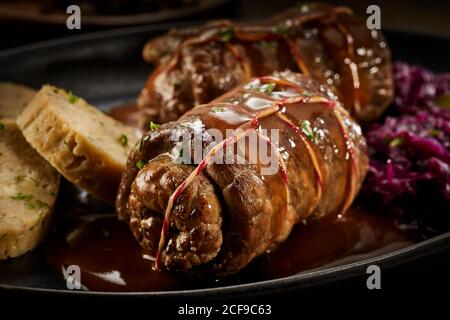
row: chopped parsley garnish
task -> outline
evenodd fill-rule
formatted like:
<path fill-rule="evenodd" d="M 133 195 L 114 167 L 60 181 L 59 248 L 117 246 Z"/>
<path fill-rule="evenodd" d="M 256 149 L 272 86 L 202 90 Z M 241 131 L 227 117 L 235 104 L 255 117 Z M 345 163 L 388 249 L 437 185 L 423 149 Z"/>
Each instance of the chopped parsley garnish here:
<path fill-rule="evenodd" d="M 214 106 L 216 107 L 214 107 L 211 109 L 213 113 L 223 112 L 227 109 L 224 107 Z"/>
<path fill-rule="evenodd" d="M 156 123 L 155 124 L 152 120 L 151 122 L 150 120 L 149 129 L 153 131 L 154 130 L 158 129 L 160 125 Z"/>
<path fill-rule="evenodd" d="M 80 98 L 72 93 L 72 91 L 69 91 L 68 94 L 68 101 L 73 104 L 75 104 Z"/>
<path fill-rule="evenodd" d="M 223 42 L 228 42 L 233 38 L 234 34 L 234 29 L 232 28 L 227 28 L 229 29 L 222 30 L 218 33 L 219 37 L 219 39 Z"/>
<path fill-rule="evenodd" d="M 314 137 L 314 133 L 311 127 L 311 125 L 309 121 L 308 120 L 304 120 L 300 122 L 300 127 L 303 133 L 304 133 L 308 140 L 312 141 L 315 140 Z"/>
<path fill-rule="evenodd" d="M 274 28 L 274 32 L 284 37 L 288 36 L 290 31 L 289 27 L 284 24 L 280 24 Z"/>
<path fill-rule="evenodd" d="M 177 78 L 173 78 L 175 79 L 172 79 L 172 85 L 177 86 L 181 85 L 182 82 L 181 79 Z"/>
<path fill-rule="evenodd" d="M 271 41 L 260 41 L 260 43 L 259 43 L 262 48 L 266 49 L 270 49 L 275 47 L 275 42 Z"/>
<path fill-rule="evenodd" d="M 30 194 L 27 194 L 20 192 L 13 196 L 11 196 L 11 199 L 21 201 L 26 201 L 26 204 L 27 208 L 32 209 L 39 209 L 43 208 L 48 207 L 48 204 L 40 200 L 38 200 L 32 201 L 34 197 L 34 196 Z"/>
<path fill-rule="evenodd" d="M 5 124 L 1 122 L 0 123 L 0 131 L 6 130 L 5 129 Z"/>
<path fill-rule="evenodd" d="M 392 139 L 390 143 L 389 144 L 390 147 L 397 147 L 401 145 L 402 145 L 403 141 L 404 140 L 400 137 L 398 137 L 393 139 Z"/>
<path fill-rule="evenodd" d="M 138 160 L 140 161 L 137 161 L 136 166 L 139 170 L 141 169 L 145 166 L 146 162 L 142 160 Z"/>
<path fill-rule="evenodd" d="M 440 107 L 450 109 L 450 93 L 449 93 L 442 95 L 436 98 L 435 100 L 435 104 Z"/>
<path fill-rule="evenodd" d="M 16 180 L 17 182 L 30 181 L 37 186 L 39 185 L 38 181 L 32 177 L 27 175 L 18 175 L 16 178 Z"/>
<path fill-rule="evenodd" d="M 48 204 L 40 200 L 35 200 L 37 201 L 28 203 L 27 207 L 30 209 L 38 209 L 48 207 Z"/>
<path fill-rule="evenodd" d="M 276 85 L 275 83 L 267 83 L 269 84 L 265 84 L 261 86 L 260 85 L 259 91 L 265 94 L 269 94 L 275 89 Z"/>
<path fill-rule="evenodd" d="M 320 138 L 318 133 L 316 132 L 315 131 L 314 138 L 314 142 L 317 146 L 319 143 L 319 138 Z"/>
<path fill-rule="evenodd" d="M 142 139 L 141 139 L 136 147 L 137 151 L 140 151 L 143 141 L 144 142 L 150 139 L 150 136 L 146 135 L 147 136 L 142 137 Z"/>
<path fill-rule="evenodd" d="M 435 137 L 439 137 L 440 133 L 440 130 L 433 128 L 428 131 L 430 132 L 428 132 L 430 136 Z"/>
<path fill-rule="evenodd" d="M 127 146 L 128 144 L 128 139 L 127 135 L 123 134 L 121 134 L 118 139 L 119 143 L 123 146 Z"/>
<path fill-rule="evenodd" d="M 305 96 L 308 97 L 314 96 L 313 95 L 313 93 L 311 91 L 305 90 L 301 93 Z"/>
<path fill-rule="evenodd" d="M 21 192 L 17 193 L 16 195 L 12 196 L 11 195 L 11 199 L 16 200 L 28 200 L 26 201 L 33 199 L 34 196 L 30 194 L 26 194 Z"/>

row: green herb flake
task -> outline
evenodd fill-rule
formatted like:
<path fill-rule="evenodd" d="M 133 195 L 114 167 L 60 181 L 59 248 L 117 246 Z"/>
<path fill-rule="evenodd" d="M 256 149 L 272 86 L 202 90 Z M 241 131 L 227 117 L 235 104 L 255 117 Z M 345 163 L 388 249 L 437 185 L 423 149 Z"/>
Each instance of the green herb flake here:
<path fill-rule="evenodd" d="M 216 113 L 223 112 L 227 109 L 225 107 L 221 107 L 217 106 L 215 107 L 214 107 L 211 109 L 213 113 Z"/>
<path fill-rule="evenodd" d="M 233 38 L 234 34 L 234 29 L 232 28 L 229 28 L 222 30 L 218 33 L 220 41 L 224 42 L 228 42 Z"/>
<path fill-rule="evenodd" d="M 436 98 L 435 100 L 435 104 L 440 107 L 448 109 L 450 109 L 450 93 L 448 93 L 443 95 L 442 95 Z"/>
<path fill-rule="evenodd" d="M 39 209 L 48 207 L 48 204 L 40 200 L 36 200 L 36 201 L 28 203 L 27 207 L 30 209 Z"/>
<path fill-rule="evenodd" d="M 47 203 L 40 200 L 37 200 L 36 203 L 39 209 L 40 208 L 48 207 L 48 204 Z"/>
<path fill-rule="evenodd" d="M 69 91 L 68 94 L 68 101 L 73 104 L 75 104 L 80 98 L 72 93 L 72 91 Z"/>
<path fill-rule="evenodd" d="M 142 146 L 142 143 L 149 140 L 150 138 L 150 136 L 146 135 L 145 137 L 144 135 L 137 145 L 136 148 L 137 151 L 140 151 Z"/>
<path fill-rule="evenodd" d="M 142 160 L 139 160 L 138 162 L 137 160 L 136 167 L 140 170 L 145 166 L 146 162 Z"/>
<path fill-rule="evenodd" d="M 31 202 L 27 204 L 27 208 L 32 209 L 36 209 L 37 208 L 35 204 Z"/>
<path fill-rule="evenodd" d="M 317 146 L 319 143 L 319 138 L 320 138 L 318 133 L 316 132 L 315 131 L 314 138 L 314 142 Z"/>
<path fill-rule="evenodd" d="M 259 88 L 260 92 L 261 92 L 268 95 L 275 89 L 276 85 L 275 83 L 268 83 L 263 85 Z"/>
<path fill-rule="evenodd" d="M 152 121 L 150 121 L 149 128 L 149 129 L 153 131 L 154 130 L 158 129 L 160 126 L 159 124 L 155 123 Z"/>
<path fill-rule="evenodd" d="M 17 176 L 16 177 L 16 181 L 19 183 L 26 181 L 30 181 L 31 182 L 38 187 L 39 183 L 37 180 L 30 176 L 26 175 L 19 175 Z"/>
<path fill-rule="evenodd" d="M 290 31 L 289 27 L 284 24 L 279 24 L 281 25 L 277 25 L 274 29 L 274 32 L 284 37 L 290 36 L 289 35 Z"/>
<path fill-rule="evenodd" d="M 437 129 L 433 128 L 429 130 L 428 133 L 430 136 L 435 137 L 439 137 L 441 131 Z"/>
<path fill-rule="evenodd" d="M 34 196 L 30 194 L 26 194 L 24 193 L 20 192 L 15 195 L 10 197 L 12 198 L 10 199 L 17 200 L 21 200 L 19 201 L 24 200 L 28 201 L 32 199 L 33 199 Z"/>
<path fill-rule="evenodd" d="M 302 93 L 302 95 L 307 96 L 305 97 L 309 97 L 313 96 L 313 93 L 312 92 L 308 90 L 304 90 Z"/>
<path fill-rule="evenodd" d="M 180 86 L 182 83 L 181 79 L 177 78 L 173 78 L 175 79 L 172 79 L 172 85 L 175 86 Z"/>
<path fill-rule="evenodd" d="M 308 140 L 313 141 L 314 137 L 314 134 L 312 129 L 311 126 L 310 122 L 308 120 L 304 120 L 300 122 L 300 127 L 302 131 L 308 139 Z"/>
<path fill-rule="evenodd" d="M 271 49 L 275 47 L 275 42 L 271 41 L 260 41 L 259 43 L 260 47 L 264 48 L 265 49 Z"/>
<path fill-rule="evenodd" d="M 118 139 L 118 142 L 123 146 L 127 146 L 128 144 L 128 139 L 127 135 L 123 134 L 121 134 Z"/>
<path fill-rule="evenodd" d="M 0 131 L 6 130 L 5 129 L 5 124 L 1 122 L 0 123 Z"/>
<path fill-rule="evenodd" d="M 399 137 L 392 139 L 389 144 L 390 147 L 394 148 L 399 146 L 403 144 L 403 138 Z"/>

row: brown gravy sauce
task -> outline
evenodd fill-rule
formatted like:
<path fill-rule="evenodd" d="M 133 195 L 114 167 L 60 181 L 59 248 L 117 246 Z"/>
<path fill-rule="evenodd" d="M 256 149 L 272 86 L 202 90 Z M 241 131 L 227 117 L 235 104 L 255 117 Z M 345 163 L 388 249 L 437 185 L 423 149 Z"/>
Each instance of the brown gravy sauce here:
<path fill-rule="evenodd" d="M 296 226 L 287 240 L 274 250 L 257 258 L 239 273 L 224 279 L 206 279 L 173 272 L 153 270 L 154 258 L 144 252 L 133 237 L 127 225 L 116 218 L 113 207 L 103 207 L 90 198 L 68 190 L 59 201 L 57 212 L 64 212 L 63 222 L 56 223 L 56 232 L 50 236 L 45 249 L 46 258 L 49 264 L 62 275 L 62 269 L 70 265 L 79 265 L 81 272 L 81 283 L 90 290 L 97 291 L 161 291 L 202 288 L 254 282 L 290 276 L 308 270 L 333 264 L 337 264 L 359 259 L 409 245 L 420 240 L 420 234 L 414 230 L 400 228 L 395 220 L 380 214 L 368 212 L 360 208 L 353 207 L 341 217 L 329 217 Z M 111 115 L 125 123 L 135 125 L 138 117 L 136 108 L 131 104 L 112 110 Z"/>
<path fill-rule="evenodd" d="M 162 291 L 213 287 L 279 278 L 292 275 L 344 259 L 351 260 L 361 259 L 361 254 L 369 254 L 384 248 L 388 251 L 389 247 L 403 247 L 418 241 L 418 235 L 413 232 L 400 230 L 393 220 L 356 208 L 352 208 L 340 219 L 335 217 L 325 218 L 302 225 L 296 226 L 287 240 L 273 251 L 257 258 L 248 266 L 238 274 L 224 279 L 204 279 L 173 272 L 152 270 L 154 259 L 145 253 L 131 234 L 127 224 L 118 220 L 113 214 L 109 214 L 93 216 L 86 213 L 71 222 L 65 232 L 56 234 L 48 243 L 46 249 L 46 259 L 53 268 L 61 272 L 62 268 L 71 265 L 78 265 L 81 270 L 81 283 L 90 290 L 99 291 Z"/>
<path fill-rule="evenodd" d="M 135 102 L 130 102 L 119 106 L 112 108 L 108 113 L 111 117 L 121 122 L 126 125 L 138 128 L 140 124 L 140 119 L 143 117 Z"/>

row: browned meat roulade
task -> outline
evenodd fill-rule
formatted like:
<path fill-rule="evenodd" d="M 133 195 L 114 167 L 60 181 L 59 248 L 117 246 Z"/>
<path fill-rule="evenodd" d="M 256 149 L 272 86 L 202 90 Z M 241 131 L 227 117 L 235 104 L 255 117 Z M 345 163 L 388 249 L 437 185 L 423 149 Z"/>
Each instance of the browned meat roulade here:
<path fill-rule="evenodd" d="M 149 41 L 144 48 L 143 55 L 146 60 L 159 66 L 151 73 L 137 103 L 146 115 L 142 125 L 147 126 L 149 120 L 160 123 L 175 120 L 192 107 L 208 102 L 251 78 L 289 69 L 312 77 L 322 83 L 329 85 L 350 113 L 360 122 L 368 122 L 378 117 L 392 100 L 392 80 L 390 58 L 390 52 L 380 30 L 368 30 L 365 19 L 360 19 L 354 16 L 349 8 L 332 6 L 323 4 L 308 4 L 287 11 L 259 24 L 238 24 L 225 20 L 215 21 L 199 28 L 173 29 L 167 34 Z"/>
<path fill-rule="evenodd" d="M 223 275 L 237 272 L 254 258 L 286 239 L 294 224 L 327 215 L 344 214 L 359 189 L 367 168 L 366 146 L 360 128 L 336 99 L 328 88 L 303 75 L 286 71 L 254 79 L 210 103 L 191 110 L 177 121 L 164 124 L 146 133 L 130 154 L 126 170 L 123 175 L 116 204 L 119 217 L 128 222 L 134 235 L 143 248 L 155 256 L 157 268 Z M 261 152 L 266 147 L 268 157 Z M 198 155 L 198 146 L 203 152 Z"/>

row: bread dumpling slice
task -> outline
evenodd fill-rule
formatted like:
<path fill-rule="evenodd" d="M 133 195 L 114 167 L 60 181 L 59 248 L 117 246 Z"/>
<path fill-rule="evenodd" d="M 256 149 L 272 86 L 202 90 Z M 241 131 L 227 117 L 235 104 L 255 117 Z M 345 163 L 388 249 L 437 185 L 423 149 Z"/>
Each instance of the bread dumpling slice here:
<path fill-rule="evenodd" d="M 27 143 L 13 119 L 0 119 L 0 259 L 18 256 L 32 249 L 38 245 L 43 237 L 48 227 L 56 199 L 59 187 L 59 173 Z"/>
<path fill-rule="evenodd" d="M 0 82 L 0 118 L 7 118 L 16 119 L 17 117 L 28 104 L 34 97 L 37 92 L 31 88 L 21 84 L 17 84 L 8 82 Z"/>
<path fill-rule="evenodd" d="M 46 84 L 37 94 L 16 120 L 25 138 L 33 148 L 67 179 L 96 197 L 110 203 L 114 203 L 121 176 L 126 164 L 128 153 L 137 140 L 138 134 L 134 128 L 128 127 L 108 116 L 85 101 L 69 92 Z"/>

